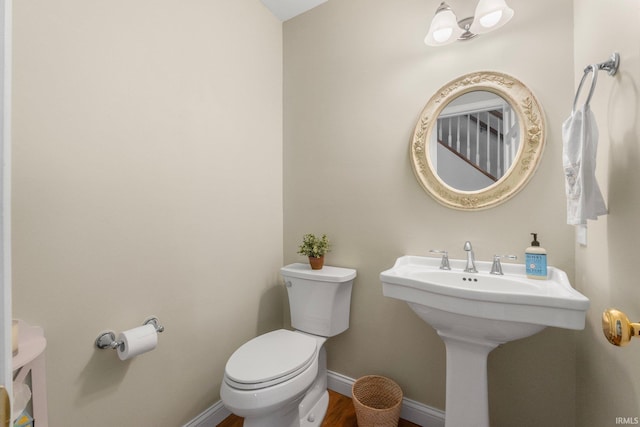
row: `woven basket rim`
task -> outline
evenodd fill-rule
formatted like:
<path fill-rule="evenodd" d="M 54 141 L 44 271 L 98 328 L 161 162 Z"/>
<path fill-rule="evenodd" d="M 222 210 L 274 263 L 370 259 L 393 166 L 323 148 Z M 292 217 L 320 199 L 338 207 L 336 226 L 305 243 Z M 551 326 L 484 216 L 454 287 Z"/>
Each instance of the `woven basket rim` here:
<path fill-rule="evenodd" d="M 404 396 L 402 390 L 398 384 L 390 378 L 379 375 L 367 375 L 357 379 L 352 386 L 352 397 L 354 402 L 370 411 L 379 413 L 392 411 L 402 405 L 403 398 Z M 387 408 L 375 408 L 367 405 L 360 401 L 360 400 L 355 392 L 358 385 L 363 382 L 371 379 L 380 380 L 389 388 L 394 398 L 397 398 L 397 402 Z"/>

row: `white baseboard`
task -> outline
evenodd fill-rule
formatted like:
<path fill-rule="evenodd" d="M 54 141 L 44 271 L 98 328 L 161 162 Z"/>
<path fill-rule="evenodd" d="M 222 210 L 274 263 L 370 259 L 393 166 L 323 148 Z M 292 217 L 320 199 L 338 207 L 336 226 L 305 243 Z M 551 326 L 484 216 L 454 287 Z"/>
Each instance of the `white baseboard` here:
<path fill-rule="evenodd" d="M 424 427 L 444 427 L 445 416 L 444 411 L 430 407 L 419 402 L 410 399 L 404 398 L 401 413 L 401 417 L 406 420 Z M 195 418 L 182 427 L 215 427 L 231 414 L 229 410 L 225 408 L 221 401 L 218 401 Z M 328 375 L 327 384 L 329 389 L 347 396 L 351 396 L 352 385 L 356 381 L 351 378 L 335 372 L 328 371 Z"/>
<path fill-rule="evenodd" d="M 182 426 L 184 427 L 215 427 L 228 417 L 231 413 L 224 405 L 221 400 L 212 405 L 196 417 L 187 423 Z"/>

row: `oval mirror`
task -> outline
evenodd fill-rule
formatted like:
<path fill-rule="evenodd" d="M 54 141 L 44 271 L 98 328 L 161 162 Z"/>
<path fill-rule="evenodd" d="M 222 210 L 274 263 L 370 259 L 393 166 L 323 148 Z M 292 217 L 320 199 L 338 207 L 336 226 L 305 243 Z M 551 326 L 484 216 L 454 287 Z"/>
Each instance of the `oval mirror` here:
<path fill-rule="evenodd" d="M 539 162 L 545 143 L 544 116 L 540 105 L 529 89 L 516 78 L 497 72 L 476 72 L 461 77 L 443 86 L 429 101 L 420 115 L 411 144 L 411 158 L 413 169 L 419 182 L 428 194 L 444 205 L 452 208 L 465 210 L 490 208 L 504 202 L 521 190 L 531 177 Z"/>

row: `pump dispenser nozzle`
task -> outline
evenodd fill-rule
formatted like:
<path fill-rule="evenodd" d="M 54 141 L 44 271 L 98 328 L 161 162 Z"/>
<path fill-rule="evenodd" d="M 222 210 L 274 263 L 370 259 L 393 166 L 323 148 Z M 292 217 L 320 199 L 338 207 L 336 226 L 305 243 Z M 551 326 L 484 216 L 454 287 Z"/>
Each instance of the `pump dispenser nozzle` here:
<path fill-rule="evenodd" d="M 531 233 L 531 234 L 533 237 L 533 241 L 531 242 L 531 246 L 540 246 L 540 244 L 537 240 L 537 233 Z"/>

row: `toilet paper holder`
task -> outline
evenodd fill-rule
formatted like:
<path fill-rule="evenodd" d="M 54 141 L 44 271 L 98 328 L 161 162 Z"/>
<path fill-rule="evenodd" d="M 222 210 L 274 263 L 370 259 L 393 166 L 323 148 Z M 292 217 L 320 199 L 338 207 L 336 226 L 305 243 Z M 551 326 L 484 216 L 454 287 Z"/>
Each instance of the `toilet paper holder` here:
<path fill-rule="evenodd" d="M 122 341 L 116 341 L 116 335 L 114 331 L 104 331 L 96 338 L 95 343 L 96 347 L 100 349 L 116 349 L 122 345 L 124 345 Z M 149 317 L 143 322 L 143 326 L 149 324 L 153 325 L 157 333 L 160 333 L 164 331 L 164 326 L 160 325 L 157 317 Z"/>

